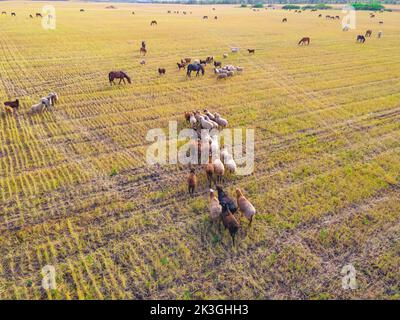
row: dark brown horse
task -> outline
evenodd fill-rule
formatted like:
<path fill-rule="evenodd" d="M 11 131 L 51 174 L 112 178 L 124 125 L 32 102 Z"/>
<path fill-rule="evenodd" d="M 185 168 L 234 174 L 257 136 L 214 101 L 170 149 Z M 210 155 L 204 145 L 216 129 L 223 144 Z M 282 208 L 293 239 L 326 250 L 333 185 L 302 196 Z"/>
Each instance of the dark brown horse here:
<path fill-rule="evenodd" d="M 147 51 L 148 50 L 144 47 L 141 47 L 139 51 L 140 51 L 140 54 L 146 55 Z"/>
<path fill-rule="evenodd" d="M 109 79 L 110 85 L 115 84 L 114 79 L 120 79 L 119 84 L 120 84 L 122 80 L 125 84 L 125 80 L 126 78 L 129 84 L 131 83 L 131 79 L 125 72 L 121 71 L 111 71 L 109 74 Z"/>
<path fill-rule="evenodd" d="M 151 21 L 150 25 L 153 26 L 153 25 L 157 25 L 157 21 L 156 20 L 152 20 L 154 21 Z"/>
<path fill-rule="evenodd" d="M 365 34 L 365 37 L 371 37 L 372 33 L 372 30 L 367 30 Z"/>
<path fill-rule="evenodd" d="M 11 16 L 16 16 L 16 14 L 17 13 L 13 12 L 12 11 Z"/>
<path fill-rule="evenodd" d="M 298 45 L 309 45 L 310 43 L 310 38 L 308 37 L 304 37 L 299 41 Z"/>
<path fill-rule="evenodd" d="M 36 13 L 36 15 L 34 16 L 38 17 L 42 17 L 42 14 L 40 13 Z"/>
<path fill-rule="evenodd" d="M 165 75 L 166 71 L 166 69 L 164 68 L 158 68 L 158 71 L 159 75 Z"/>
<path fill-rule="evenodd" d="M 7 14 L 4 10 L 2 13 L 2 15 L 6 15 Z"/>
<path fill-rule="evenodd" d="M 250 54 L 254 54 L 255 53 L 255 49 L 247 49 L 248 53 Z"/>
<path fill-rule="evenodd" d="M 283 23 L 287 22 L 287 18 L 283 18 L 282 21 Z"/>
<path fill-rule="evenodd" d="M 357 38 L 357 42 L 364 43 L 366 40 L 364 36 L 362 35 L 358 35 Z"/>

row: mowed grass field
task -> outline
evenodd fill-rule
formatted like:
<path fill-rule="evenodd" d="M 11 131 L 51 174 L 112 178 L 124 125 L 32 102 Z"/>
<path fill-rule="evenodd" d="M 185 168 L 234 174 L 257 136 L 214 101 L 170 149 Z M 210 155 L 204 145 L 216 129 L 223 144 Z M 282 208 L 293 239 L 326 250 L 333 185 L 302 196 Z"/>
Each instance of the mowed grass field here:
<path fill-rule="evenodd" d="M 367 12 L 357 12 L 357 29 L 342 33 L 340 21 L 329 21 L 318 17 L 319 12 L 254 11 L 230 6 L 206 6 L 114 4 L 118 9 L 104 9 L 108 4 L 74 3 L 53 3 L 56 9 L 56 30 L 43 30 L 39 19 L 29 19 L 28 15 L 40 11 L 44 2 L 0 2 L 0 10 L 9 14 L 0 18 L 0 101 L 20 98 L 21 106 L 17 117 L 2 113 L 0 117 L 0 299 L 261 299 L 400 299 L 400 253 L 400 12 L 379 13 L 372 20 Z M 185 127 L 183 112 L 207 107 L 228 119 L 231 127 L 256 129 L 255 169 L 253 175 L 228 178 L 223 187 L 232 195 L 239 186 L 259 211 L 250 229 L 244 219 L 234 248 L 227 231 L 221 232 L 209 221 L 208 196 L 204 174 L 198 168 L 199 188 L 194 198 L 188 197 L 186 181 L 188 169 L 179 165 L 149 167 L 145 162 L 147 130 L 154 128 L 168 128 L 168 120 L 178 120 L 180 128 Z M 223 81 L 217 81 L 209 65 L 203 77 L 188 79 L 175 66 L 182 57 L 203 58 L 213 54 L 218 61 L 226 51 L 230 56 L 222 62 L 244 66 L 245 72 Z M 31 116 L 27 114 L 30 106 L 54 89 L 61 98 L 53 111 Z M 57 290 L 46 291 L 41 288 L 41 268 L 49 264 L 56 267 Z M 343 290 L 341 269 L 351 263 L 356 268 L 357 290 Z M 123 69 L 132 77 L 132 85 L 109 86 L 108 71 Z M 139 65 L 140 40 L 147 40 L 146 66 Z M 355 43 L 356 35 L 365 33 L 368 28 L 374 32 L 364 45 Z M 312 37 L 310 46 L 298 47 L 297 43 L 302 36 Z M 167 10 L 188 11 L 187 15 L 167 14 Z M 158 77 L 157 67 L 167 68 L 166 76 Z M 240 53 L 230 54 L 230 46 L 240 47 Z M 256 55 L 248 55 L 245 48 L 256 48 Z M 340 10 L 320 13 L 344 16 Z M 383 38 L 377 39 L 377 30 L 383 30 Z M 158 27 L 150 27 L 150 21 L 156 19 Z M 17 17 L 10 17 L 10 11 L 16 11 Z M 288 23 L 280 23 L 287 16 Z"/>

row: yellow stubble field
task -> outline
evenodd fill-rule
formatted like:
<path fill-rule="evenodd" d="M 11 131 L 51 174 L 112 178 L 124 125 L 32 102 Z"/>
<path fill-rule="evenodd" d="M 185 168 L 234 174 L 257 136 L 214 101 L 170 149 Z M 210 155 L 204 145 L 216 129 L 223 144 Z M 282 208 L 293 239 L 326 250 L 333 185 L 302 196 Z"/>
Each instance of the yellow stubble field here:
<path fill-rule="evenodd" d="M 231 6 L 208 6 L 113 4 L 116 9 L 106 9 L 105 3 L 33 2 L 1 2 L 0 31 L 0 102 L 19 98 L 21 105 L 17 116 L 10 115 L 1 110 L 0 121 L 0 299 L 19 299 L 266 299 L 399 298 L 400 204 L 400 12 L 384 12 L 371 19 L 368 12 L 357 12 L 356 30 L 342 31 L 340 20 L 325 20 L 325 14 L 344 16 L 340 10 L 300 13 L 263 9 L 259 11 Z M 259 211 L 250 228 L 244 218 L 234 247 L 228 233 L 211 224 L 208 213 L 208 190 L 202 169 L 198 168 L 199 187 L 194 198 L 187 194 L 187 167 L 180 165 L 150 167 L 146 164 L 147 132 L 153 128 L 168 128 L 169 120 L 178 120 L 180 128 L 185 127 L 183 112 L 206 108 L 218 112 L 228 119 L 231 127 L 255 129 L 255 168 L 251 175 L 226 178 L 224 187 L 232 196 L 238 185 Z M 188 78 L 175 65 L 182 57 L 203 58 L 211 55 L 223 63 L 244 66 L 244 72 L 226 80 L 217 81 L 212 68 L 208 65 L 204 76 Z M 53 110 L 30 116 L 27 110 L 51 91 L 56 91 L 61 98 Z M 56 7 L 56 30 L 43 30 L 40 18 L 29 19 L 47 3 Z M 343 290 L 341 269 L 351 263 L 357 271 L 357 290 Z M 55 266 L 57 289 L 45 291 L 41 287 L 41 270 L 46 265 Z M 132 84 L 109 86 L 107 74 L 112 70 L 124 70 L 132 77 Z M 146 65 L 140 65 L 139 46 L 143 39 L 147 44 Z M 374 31 L 364 44 L 356 44 L 356 34 L 364 34 L 368 28 Z M 311 37 L 311 46 L 296 46 L 302 36 Z M 158 67 L 166 68 L 166 75 L 159 77 Z M 230 47 L 240 47 L 239 53 L 230 53 Z M 246 48 L 255 48 L 255 55 L 248 55 Z M 157 20 L 158 26 L 150 27 L 150 20 Z M 383 31 L 382 39 L 376 38 L 379 30 Z"/>

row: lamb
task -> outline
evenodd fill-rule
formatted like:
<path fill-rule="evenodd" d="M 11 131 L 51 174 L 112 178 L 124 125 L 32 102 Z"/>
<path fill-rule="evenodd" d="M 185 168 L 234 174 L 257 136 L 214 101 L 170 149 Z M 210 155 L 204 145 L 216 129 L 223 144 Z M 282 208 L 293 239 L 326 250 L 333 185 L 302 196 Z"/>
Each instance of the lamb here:
<path fill-rule="evenodd" d="M 204 109 L 204 113 L 207 115 L 210 120 L 215 121 L 215 118 L 213 114 L 211 113 L 206 109 Z"/>
<path fill-rule="evenodd" d="M 50 99 L 47 97 L 42 97 L 40 101 L 43 105 L 45 105 L 46 108 L 49 108 L 51 105 Z"/>
<path fill-rule="evenodd" d="M 236 71 L 241 72 L 245 69 L 244 68 L 239 66 L 237 66 L 236 69 Z"/>
<path fill-rule="evenodd" d="M 228 121 L 226 119 L 222 118 L 221 117 L 219 113 L 215 113 L 215 122 L 216 122 L 222 127 L 227 127 L 228 123 Z"/>
<path fill-rule="evenodd" d="M 222 178 L 224 174 L 225 170 L 224 166 L 220 159 L 219 160 L 218 158 L 213 161 L 214 168 L 214 172 L 216 176 L 216 183 L 218 183 L 222 182 Z"/>
<path fill-rule="evenodd" d="M 191 113 L 189 112 L 185 112 L 184 115 L 186 122 L 190 123 L 190 121 Z"/>
<path fill-rule="evenodd" d="M 217 75 L 217 80 L 222 79 L 226 79 L 228 77 L 226 73 L 221 73 Z"/>
<path fill-rule="evenodd" d="M 206 120 L 204 116 L 200 116 L 199 119 L 200 117 L 200 123 L 202 128 L 204 129 L 211 130 L 213 128 L 213 124 L 209 121 Z"/>
<path fill-rule="evenodd" d="M 222 208 L 215 194 L 213 189 L 210 189 L 210 206 L 209 204 L 210 211 L 210 215 L 211 221 L 215 222 L 219 222 L 221 217 L 222 209 Z"/>
<path fill-rule="evenodd" d="M 223 56 L 223 58 L 228 58 L 228 54 L 226 53 L 224 53 Z"/>
<path fill-rule="evenodd" d="M 205 114 L 204 119 L 209 122 L 213 125 L 213 128 L 211 129 L 217 129 L 218 127 L 218 123 L 212 120 L 206 115 Z M 215 120 L 215 117 L 214 118 Z"/>
<path fill-rule="evenodd" d="M 229 230 L 229 232 L 232 238 L 233 244 L 234 246 L 235 244 L 235 237 L 240 227 L 239 223 L 235 217 L 230 211 L 228 206 L 226 203 L 222 204 L 221 203 L 222 208 L 222 212 L 221 215 L 224 227 Z"/>
<path fill-rule="evenodd" d="M 249 225 L 251 225 L 253 218 L 256 213 L 256 210 L 252 204 L 245 198 L 243 194 L 239 188 L 236 189 L 237 200 L 238 206 L 240 210 L 249 221 Z"/>
<path fill-rule="evenodd" d="M 33 105 L 29 111 L 28 110 L 28 114 L 30 114 L 30 115 L 42 112 L 44 110 L 45 106 L 41 101 L 40 103 Z"/>
<path fill-rule="evenodd" d="M 231 213 L 235 213 L 237 210 L 238 209 L 237 206 L 232 198 L 227 195 L 220 186 L 217 186 L 218 196 L 219 201 L 221 205 L 221 206 L 226 205 Z"/>
<path fill-rule="evenodd" d="M 239 48 L 235 47 L 232 47 L 231 50 L 231 52 L 236 53 L 239 51 Z"/>
<path fill-rule="evenodd" d="M 233 158 L 229 153 L 225 160 L 225 165 L 227 169 L 230 173 L 235 173 L 237 168 L 236 163 Z"/>
<path fill-rule="evenodd" d="M 228 77 L 232 77 L 234 75 L 234 71 L 228 71 L 227 74 Z"/>
<path fill-rule="evenodd" d="M 193 113 L 190 113 L 189 121 L 192 126 L 196 125 L 197 121 L 196 118 Z"/>
<path fill-rule="evenodd" d="M 188 178 L 188 190 L 190 195 L 193 195 L 197 186 L 197 178 L 195 174 L 195 170 L 193 169 L 191 169 Z"/>
<path fill-rule="evenodd" d="M 211 188 L 212 182 L 214 171 L 214 166 L 212 162 L 212 157 L 213 156 L 209 155 L 209 160 L 205 167 L 205 170 L 208 182 L 209 182 Z"/>
<path fill-rule="evenodd" d="M 217 154 L 219 153 L 219 143 L 218 139 L 219 139 L 218 135 L 215 135 L 211 137 L 211 143 L 210 145 L 212 154 L 216 155 Z"/>

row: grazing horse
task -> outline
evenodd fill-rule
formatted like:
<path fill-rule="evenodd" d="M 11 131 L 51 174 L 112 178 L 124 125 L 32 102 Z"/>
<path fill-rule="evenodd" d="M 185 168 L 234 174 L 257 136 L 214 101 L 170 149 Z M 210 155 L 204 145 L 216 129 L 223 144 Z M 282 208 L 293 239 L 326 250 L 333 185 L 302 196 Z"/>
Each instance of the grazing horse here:
<path fill-rule="evenodd" d="M 211 63 L 214 59 L 214 57 L 212 56 L 208 56 L 206 59 L 206 63 Z"/>
<path fill-rule="evenodd" d="M 41 13 L 36 13 L 35 17 L 37 18 L 40 17 L 41 19 L 42 15 Z"/>
<path fill-rule="evenodd" d="M 305 45 L 305 44 L 309 45 L 310 43 L 310 38 L 308 37 L 304 37 L 299 41 L 298 45 Z"/>
<path fill-rule="evenodd" d="M 255 53 L 255 49 L 247 49 L 248 53 L 250 54 L 254 54 Z"/>
<path fill-rule="evenodd" d="M 4 102 L 4 107 L 5 105 L 6 112 L 11 113 L 16 113 L 19 108 L 19 100 L 17 99 L 14 101 L 10 101 Z"/>
<path fill-rule="evenodd" d="M 177 65 L 179 70 L 183 69 L 181 68 L 185 69 L 186 64 L 184 63 L 179 63 L 178 61 Z"/>
<path fill-rule="evenodd" d="M 282 20 L 282 24 L 283 23 L 287 22 L 287 18 L 283 18 Z"/>
<path fill-rule="evenodd" d="M 157 25 L 157 21 L 156 20 L 152 20 L 150 24 L 151 26 L 156 25 Z"/>
<path fill-rule="evenodd" d="M 164 68 L 158 68 L 158 71 L 159 75 L 165 75 L 166 71 L 166 69 Z"/>
<path fill-rule="evenodd" d="M 16 14 L 17 13 L 13 12 L 12 11 L 11 16 L 16 16 Z"/>
<path fill-rule="evenodd" d="M 326 15 L 326 19 L 330 19 L 332 17 L 330 15 Z"/>
<path fill-rule="evenodd" d="M 191 62 L 191 58 L 183 58 L 185 59 L 181 59 L 181 63 L 190 63 Z"/>
<path fill-rule="evenodd" d="M 80 12 L 84 12 L 85 10 L 84 9 L 80 9 Z"/>
<path fill-rule="evenodd" d="M 144 47 L 141 47 L 139 51 L 140 53 L 141 54 L 146 55 L 147 51 L 148 50 Z"/>
<path fill-rule="evenodd" d="M 365 37 L 371 37 L 372 33 L 372 30 L 367 30 L 365 34 Z"/>
<path fill-rule="evenodd" d="M 2 15 L 6 15 L 7 14 L 4 10 L 2 13 Z"/>
<path fill-rule="evenodd" d="M 202 75 L 204 75 L 205 71 L 204 72 L 204 67 L 200 64 L 189 64 L 187 68 L 187 76 L 190 77 L 191 77 L 191 72 L 193 71 L 197 71 L 196 76 L 198 76 L 200 71 L 202 72 Z"/>
<path fill-rule="evenodd" d="M 384 22 L 383 21 L 379 21 L 379 24 L 383 24 Z"/>
<path fill-rule="evenodd" d="M 125 77 L 130 85 L 131 81 L 131 79 L 125 72 L 121 71 L 111 71 L 109 74 L 109 79 L 110 85 L 115 84 L 114 81 L 114 79 L 120 79 L 119 84 L 120 84 L 122 80 L 125 84 Z"/>
<path fill-rule="evenodd" d="M 216 20 L 219 18 L 216 16 L 213 18 Z"/>
<path fill-rule="evenodd" d="M 208 19 L 208 16 L 203 16 L 203 19 Z"/>
<path fill-rule="evenodd" d="M 32 18 L 33 18 L 32 14 L 30 14 L 29 17 Z"/>
<path fill-rule="evenodd" d="M 365 38 L 363 35 L 358 35 L 357 38 L 357 42 L 364 43 L 366 39 Z"/>

